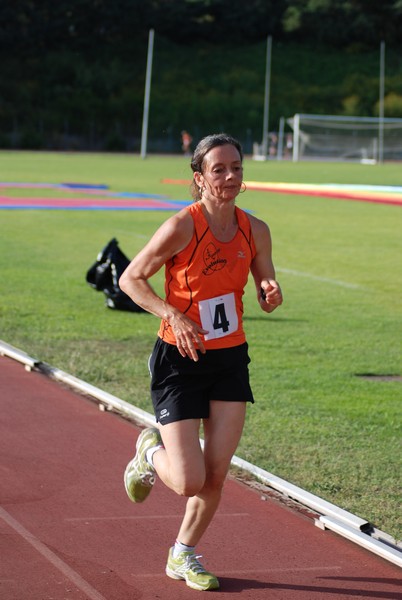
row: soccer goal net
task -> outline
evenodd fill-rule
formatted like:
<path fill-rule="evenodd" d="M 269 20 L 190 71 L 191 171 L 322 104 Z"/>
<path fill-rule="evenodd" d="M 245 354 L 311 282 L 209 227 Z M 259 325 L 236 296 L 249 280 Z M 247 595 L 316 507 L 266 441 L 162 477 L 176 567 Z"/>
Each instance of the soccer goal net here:
<path fill-rule="evenodd" d="M 385 160 L 402 160 L 402 119 L 363 117 L 351 117 L 297 114 L 286 121 L 293 130 L 293 161 L 308 159 L 345 160 L 357 160 L 365 162 L 375 162 Z"/>

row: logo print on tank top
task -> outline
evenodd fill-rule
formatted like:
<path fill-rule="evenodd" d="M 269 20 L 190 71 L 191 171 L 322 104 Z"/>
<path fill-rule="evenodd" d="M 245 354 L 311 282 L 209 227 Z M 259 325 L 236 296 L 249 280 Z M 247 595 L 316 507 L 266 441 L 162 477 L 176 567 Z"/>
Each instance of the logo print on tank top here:
<path fill-rule="evenodd" d="M 211 241 L 205 248 L 203 252 L 203 258 L 206 268 L 202 271 L 204 275 L 210 275 L 213 273 L 222 269 L 226 266 L 227 260 L 219 257 L 220 249 L 221 248 L 217 248 Z"/>

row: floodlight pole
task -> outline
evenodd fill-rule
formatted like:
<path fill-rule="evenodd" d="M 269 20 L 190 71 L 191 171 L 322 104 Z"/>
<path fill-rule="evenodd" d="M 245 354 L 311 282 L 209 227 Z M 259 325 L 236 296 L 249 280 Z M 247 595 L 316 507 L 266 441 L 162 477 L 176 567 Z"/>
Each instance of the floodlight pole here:
<path fill-rule="evenodd" d="M 300 117 L 299 113 L 294 115 L 293 126 L 293 162 L 298 162 L 299 158 L 299 150 L 300 128 Z"/>
<path fill-rule="evenodd" d="M 141 158 L 145 159 L 147 151 L 148 124 L 149 112 L 150 95 L 151 81 L 152 69 L 153 53 L 154 35 L 154 31 L 152 28 L 149 32 L 148 51 L 147 59 L 146 76 L 144 99 L 143 121 L 142 126 L 141 151 Z"/>
<path fill-rule="evenodd" d="M 379 131 L 378 156 L 378 160 L 381 164 L 383 162 L 384 146 L 384 104 L 385 70 L 385 43 L 386 42 L 382 41 L 380 47 L 380 72 L 379 95 Z"/>
<path fill-rule="evenodd" d="M 284 138 L 284 132 L 285 120 L 283 116 L 280 119 L 279 126 L 278 143 L 277 156 L 277 160 L 282 160 L 283 156 Z"/>
<path fill-rule="evenodd" d="M 266 63 L 265 82 L 264 110 L 263 117 L 263 127 L 262 150 L 262 154 L 266 160 L 268 153 L 268 139 L 269 117 L 270 86 L 271 68 L 272 42 L 272 36 L 268 36 L 267 41 Z"/>

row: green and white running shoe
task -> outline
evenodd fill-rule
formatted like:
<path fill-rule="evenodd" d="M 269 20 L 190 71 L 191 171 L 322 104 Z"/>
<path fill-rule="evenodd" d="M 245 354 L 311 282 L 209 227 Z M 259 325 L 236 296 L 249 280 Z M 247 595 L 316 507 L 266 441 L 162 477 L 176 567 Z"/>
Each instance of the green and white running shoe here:
<path fill-rule="evenodd" d="M 142 431 L 137 440 L 136 447 L 136 453 L 134 457 L 128 464 L 125 470 L 124 477 L 124 483 L 127 494 L 132 502 L 139 503 L 143 502 L 149 494 L 155 482 L 155 470 L 146 460 L 146 453 L 148 449 L 158 446 L 163 447 L 162 440 L 158 428 L 147 428 Z"/>
<path fill-rule="evenodd" d="M 181 552 L 175 559 L 173 556 L 173 548 L 170 548 L 168 560 L 166 567 L 166 574 L 170 577 L 177 580 L 185 580 L 187 585 L 193 589 L 201 591 L 213 590 L 219 588 L 219 581 L 214 575 L 206 571 L 199 561 L 200 556 L 191 551 L 189 552 Z"/>

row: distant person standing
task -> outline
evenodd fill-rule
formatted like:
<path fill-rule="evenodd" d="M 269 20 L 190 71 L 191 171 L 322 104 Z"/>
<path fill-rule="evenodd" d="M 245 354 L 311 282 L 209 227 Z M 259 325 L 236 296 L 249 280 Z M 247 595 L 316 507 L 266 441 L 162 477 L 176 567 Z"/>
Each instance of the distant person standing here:
<path fill-rule="evenodd" d="M 190 156 L 191 154 L 191 144 L 193 140 L 192 136 L 185 130 L 184 129 L 181 133 L 182 145 L 182 149 L 185 156 Z"/>
<path fill-rule="evenodd" d="M 293 150 L 293 135 L 290 133 L 288 133 L 286 137 L 286 141 L 285 156 L 286 158 L 290 158 L 292 156 Z"/>
<path fill-rule="evenodd" d="M 276 133 L 272 132 L 269 136 L 270 140 L 269 149 L 269 156 L 274 158 L 277 154 L 278 142 L 278 137 Z"/>

